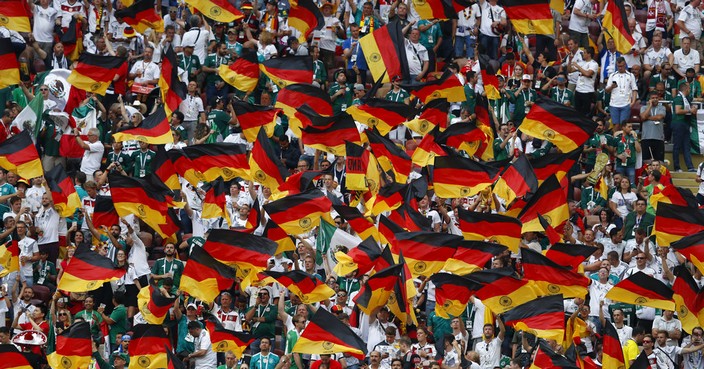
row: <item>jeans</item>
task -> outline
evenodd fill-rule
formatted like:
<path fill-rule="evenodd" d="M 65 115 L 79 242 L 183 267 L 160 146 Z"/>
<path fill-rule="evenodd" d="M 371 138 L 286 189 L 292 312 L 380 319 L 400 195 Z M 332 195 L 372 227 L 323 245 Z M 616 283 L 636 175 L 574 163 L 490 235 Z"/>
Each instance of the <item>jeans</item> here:
<path fill-rule="evenodd" d="M 635 184 L 635 167 L 631 167 L 627 166 L 617 165 L 615 169 L 616 172 L 621 174 L 623 176 L 627 176 L 631 184 Z"/>
<path fill-rule="evenodd" d="M 686 123 L 678 122 L 673 122 L 672 127 L 672 134 L 673 152 L 672 150 L 674 170 L 680 170 L 679 154 L 682 152 L 685 164 L 689 170 L 694 168 L 692 161 L 691 155 L 690 128 Z"/>
<path fill-rule="evenodd" d="M 454 53 L 456 58 L 466 57 L 466 58 L 470 59 L 474 57 L 474 47 L 476 43 L 476 38 L 472 36 L 456 36 L 455 41 L 454 49 L 455 49 Z"/>
<path fill-rule="evenodd" d="M 620 125 L 625 122 L 627 122 L 630 116 L 631 108 L 632 106 L 628 105 L 623 107 L 618 107 L 610 106 L 610 111 L 613 125 Z"/>
<path fill-rule="evenodd" d="M 479 42 L 482 46 L 486 55 L 490 57 L 490 59 L 498 59 L 498 54 L 500 39 L 499 37 L 494 37 L 485 35 L 480 33 L 479 38 Z"/>

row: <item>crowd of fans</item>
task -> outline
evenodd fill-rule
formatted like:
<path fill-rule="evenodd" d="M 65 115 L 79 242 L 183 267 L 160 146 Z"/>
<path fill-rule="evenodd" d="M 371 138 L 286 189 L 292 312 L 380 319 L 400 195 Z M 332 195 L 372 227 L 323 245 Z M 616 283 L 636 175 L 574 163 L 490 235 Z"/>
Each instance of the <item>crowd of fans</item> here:
<path fill-rule="evenodd" d="M 300 32 L 287 24 L 289 4 L 285 1 L 231 1 L 245 16 L 229 24 L 214 22 L 174 0 L 160 2 L 165 29 L 139 34 L 113 13 L 124 7 L 120 1 L 30 0 L 33 33 L 21 34 L 0 26 L 0 37 L 10 37 L 20 60 L 23 84 L 0 90 L 3 105 L 1 140 L 16 134 L 10 124 L 37 94 L 48 98 L 49 87 L 32 83 L 38 72 L 72 68 L 76 60 L 66 55 L 60 39 L 74 18 L 80 20 L 86 53 L 128 57 L 129 72 L 116 78 L 105 96 L 89 95 L 82 104 L 98 111 L 98 126 L 89 131 L 87 140 L 75 139 L 85 153 L 81 159 L 67 159 L 59 154 L 59 128 L 47 118 L 37 140 L 45 172 L 57 165 L 65 166 L 83 203 L 73 218 L 58 215 L 43 178 L 22 178 L 0 169 L 0 212 L 3 222 L 0 239 L 19 241 L 21 269 L 0 279 L 0 343 L 10 343 L 13 335 L 27 329 L 44 332 L 49 342 L 39 350 L 25 347 L 34 368 L 40 368 L 54 348 L 55 336 L 80 319 L 91 324 L 96 364 L 100 369 L 127 367 L 132 326 L 144 322 L 137 308 L 137 292 L 153 279 L 165 294 L 178 296 L 164 324 L 172 339 L 175 353 L 193 368 L 288 369 L 528 368 L 536 347 L 536 338 L 527 332 L 516 332 L 497 320 L 485 321 L 484 304 L 473 298 L 463 315 L 446 319 L 436 316 L 434 286 L 425 279 L 416 280 L 418 326 L 404 326 L 385 308 L 351 322 L 355 296 L 365 279 L 335 275 L 330 267 L 316 264 L 316 232 L 296 236 L 297 249 L 271 258 L 270 271 L 303 270 L 323 280 L 337 292 L 329 301 L 309 306 L 278 284 L 223 291 L 215 301 L 197 301 L 178 290 L 190 248 L 202 246 L 210 229 L 229 227 L 223 219 L 201 219 L 204 190 L 183 181 L 181 195 L 187 204 L 180 214 L 179 242 L 167 242 L 137 218 L 129 215 L 108 229 L 96 229 L 90 221 L 97 195 L 110 195 L 109 172 L 142 178 L 153 172 L 154 148 L 142 141 L 114 142 L 111 133 L 142 121 L 162 103 L 156 85 L 161 74 L 160 62 L 169 46 L 175 50 L 188 95 L 171 117 L 173 141 L 165 150 L 224 141 L 247 144 L 231 104 L 236 99 L 273 107 L 279 88 L 263 75 L 254 93 L 239 91 L 219 78 L 218 66 L 234 62 L 245 48 L 255 49 L 260 60 L 293 55 L 312 55 L 315 86 L 329 92 L 336 113 L 358 103 L 373 82 L 358 40 L 394 19 L 403 24 L 410 77 L 379 89 L 380 98 L 421 106 L 401 85 L 431 80 L 444 69 L 451 69 L 465 85 L 466 102 L 452 105 L 447 123 L 475 122 L 475 96 L 484 94 L 478 57 L 485 54 L 499 70 L 500 99 L 488 100 L 495 127 L 494 160 L 508 159 L 522 152 L 535 159 L 557 151 L 551 143 L 522 134 L 519 126 L 538 95 L 544 95 L 596 121 L 598 125 L 570 174 L 570 219 L 564 230 L 565 242 L 587 244 L 598 249 L 584 264 L 584 273 L 592 279 L 587 299 L 565 300 L 565 314 L 583 318 L 590 333 L 578 346 L 580 353 L 600 362 L 604 320 L 614 322 L 629 365 L 641 349 L 646 352 L 653 368 L 704 369 L 703 329 L 684 332 L 674 312 L 604 300 L 605 294 L 620 280 L 640 271 L 672 286 L 674 266 L 688 264 L 700 288 L 704 282 L 703 274 L 666 245 L 656 245 L 651 236 L 655 213 L 648 197 L 672 180 L 664 161 L 666 143 L 672 142 L 673 159 L 671 170 L 697 172 L 699 205 L 704 205 L 704 167 L 691 161 L 690 130 L 697 129 L 697 109 L 702 97 L 700 61 L 703 11 L 699 0 L 646 0 L 625 3 L 628 25 L 637 43 L 624 55 L 600 26 L 606 1 L 566 0 L 563 14 L 554 10 L 554 35 L 521 35 L 513 30 L 497 0 L 474 1 L 453 20 L 421 20 L 411 1 L 317 1 L 326 25 L 303 44 L 298 39 Z M 313 169 L 327 171 L 316 186 L 339 203 L 349 203 L 350 194 L 345 185 L 345 159 L 307 147 L 288 128 L 287 116 L 280 116 L 271 141 L 290 174 Z M 368 355 L 364 361 L 349 355 L 306 355 L 290 351 L 315 310 L 326 308 L 351 327 L 367 343 Z M 128 271 L 123 278 L 89 293 L 68 293 L 55 289 L 77 246 L 87 244 Z M 418 210 L 432 221 L 433 231 L 460 234 L 455 208 L 494 213 L 504 211 L 506 203 L 487 192 L 465 199 L 440 199 L 431 192 L 419 202 Z M 267 204 L 271 191 L 251 182 L 235 180 L 228 184 L 227 208 L 235 229 L 245 227 L 252 204 Z M 256 340 L 244 356 L 214 353 L 202 317 L 209 311 L 229 330 L 250 332 Z M 410 154 L 417 147 L 420 136 L 399 125 L 388 136 Z M 520 275 L 520 254 L 507 253 L 494 258 L 487 268 L 511 267 Z M 521 246 L 539 251 L 549 247 L 542 233 L 524 233 Z M 604 199 L 589 176 L 596 166 L 610 190 Z M 335 217 L 337 228 L 354 233 L 342 217 Z M 609 156 L 608 162 L 598 163 L 601 152 Z"/>

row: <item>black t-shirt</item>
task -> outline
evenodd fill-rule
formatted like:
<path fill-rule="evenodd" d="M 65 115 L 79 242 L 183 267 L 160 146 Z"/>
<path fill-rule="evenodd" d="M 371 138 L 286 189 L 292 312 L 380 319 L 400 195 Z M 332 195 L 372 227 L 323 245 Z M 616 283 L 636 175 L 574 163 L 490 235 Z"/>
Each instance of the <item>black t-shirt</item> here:
<path fill-rule="evenodd" d="M 408 352 L 401 357 L 401 359 L 403 363 L 403 369 L 411 369 L 415 368 L 417 364 L 418 364 L 422 361 L 421 360 L 420 356 L 414 353 L 412 352 L 414 351 L 409 350 Z"/>

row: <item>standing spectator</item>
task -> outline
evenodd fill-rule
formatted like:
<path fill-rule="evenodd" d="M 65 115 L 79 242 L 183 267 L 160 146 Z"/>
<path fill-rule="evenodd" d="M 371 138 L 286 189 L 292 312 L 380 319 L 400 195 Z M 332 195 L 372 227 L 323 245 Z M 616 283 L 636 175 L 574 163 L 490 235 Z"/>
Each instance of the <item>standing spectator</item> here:
<path fill-rule="evenodd" d="M 700 206 L 704 205 L 704 161 L 698 165 L 697 170 L 697 175 L 695 179 L 696 183 L 700 184 L 699 185 L 698 190 L 696 197 L 698 201 L 698 205 Z M 0 187 L 1 191 L 2 187 Z"/>
<path fill-rule="evenodd" d="M 425 46 L 420 43 L 420 29 L 411 29 L 408 39 L 404 40 L 409 72 L 409 79 L 405 82 L 411 85 L 419 85 L 425 77 L 430 68 L 429 61 L 429 53 Z M 411 22 L 404 30 L 415 23 Z"/>
<path fill-rule="evenodd" d="M 34 284 L 33 271 L 33 263 L 40 260 L 39 249 L 36 240 L 28 236 L 29 229 L 27 223 L 18 220 L 16 223 L 16 230 L 18 237 L 18 245 L 20 252 L 19 256 L 20 260 L 20 279 L 24 285 L 30 287 Z"/>
<path fill-rule="evenodd" d="M 266 337 L 260 339 L 259 345 L 260 351 L 253 355 L 250 361 L 250 367 L 253 369 L 274 369 L 280 361 L 279 356 L 275 354 L 270 351 L 271 345 L 271 339 Z M 215 355 L 212 350 L 208 350 L 213 354 L 213 358 Z"/>
<path fill-rule="evenodd" d="M 674 170 L 681 173 L 680 160 L 679 156 L 681 152 L 684 157 L 684 162 L 690 172 L 695 172 L 692 162 L 690 148 L 690 127 L 692 124 L 691 120 L 697 115 L 697 107 L 690 104 L 688 96 L 689 92 L 689 85 L 685 83 L 680 85 L 678 89 L 678 94 L 674 97 L 673 104 L 674 108 L 671 126 L 672 128 L 672 140 L 673 146 L 672 150 Z"/>
<path fill-rule="evenodd" d="M 663 310 L 661 316 L 656 316 L 653 322 L 652 331 L 655 336 L 659 338 L 660 332 L 665 331 L 666 345 L 669 346 L 677 346 L 678 341 L 682 335 L 682 325 L 679 319 L 674 317 L 674 311 L 670 310 Z"/>
<path fill-rule="evenodd" d="M 217 361 L 216 354 L 213 350 L 210 336 L 207 330 L 203 329 L 200 323 L 196 322 L 188 322 L 188 333 L 193 339 L 193 343 L 195 348 L 194 352 L 187 355 L 186 358 L 187 361 L 193 361 L 193 369 L 214 369 L 217 365 Z"/>
<path fill-rule="evenodd" d="M 503 340 L 505 336 L 505 328 L 502 320 L 499 318 L 499 333 L 495 337 L 495 327 L 491 324 L 485 324 L 483 328 L 483 340 L 477 343 L 474 350 L 479 353 L 481 366 L 482 369 L 493 369 L 499 365 L 501 357 L 501 348 Z"/>
<path fill-rule="evenodd" d="M 109 316 L 105 314 L 105 306 L 100 306 L 97 310 L 103 320 L 109 327 L 110 347 L 117 347 L 116 342 L 116 337 L 118 333 L 125 334 L 127 331 L 129 324 L 127 313 L 127 309 L 124 305 L 125 299 L 126 297 L 124 292 L 118 291 L 114 291 L 112 301 L 115 307 Z"/>
<path fill-rule="evenodd" d="M 324 2 L 321 9 L 325 23 L 324 27 L 320 32 L 322 33 L 318 45 L 321 58 L 326 68 L 329 69 L 335 66 L 334 60 L 336 45 L 335 41 L 339 30 L 342 30 L 342 26 L 339 19 L 333 15 L 333 5 L 328 2 Z"/>
<path fill-rule="evenodd" d="M 454 57 L 459 58 L 464 57 L 468 59 L 473 59 L 475 54 L 476 37 L 478 32 L 477 25 L 477 20 L 481 15 L 481 14 L 478 2 L 473 4 L 458 12 L 457 28 L 455 34 L 455 52 Z"/>
<path fill-rule="evenodd" d="M 625 176 L 627 176 L 631 184 L 636 183 L 635 172 L 636 159 L 637 153 L 641 153 L 641 146 L 636 133 L 632 127 L 632 123 L 626 122 L 622 126 L 623 130 L 614 139 L 616 143 L 616 157 L 615 170 Z M 621 214 L 622 218 L 627 214 Z M 612 104 L 614 100 L 612 95 Z M 614 107 L 612 106 L 612 115 Z M 628 108 L 630 111 L 630 104 Z"/>
<path fill-rule="evenodd" d="M 271 339 L 275 338 L 275 324 L 278 313 L 276 306 L 270 303 L 271 295 L 271 288 L 268 286 L 259 290 L 256 299 L 256 304 L 248 310 L 245 317 L 251 328 L 251 332 L 255 340 L 251 345 L 252 352 L 257 354 L 260 350 L 264 352 L 266 342 L 266 352 L 262 355 L 268 355 L 268 351 L 272 344 Z M 256 369 L 272 369 L 265 366 Z M 275 358 L 278 362 L 278 357 Z"/>
<path fill-rule="evenodd" d="M 193 140 L 196 125 L 200 123 L 205 123 L 205 117 L 203 101 L 199 95 L 198 97 L 198 83 L 194 80 L 190 80 L 187 87 L 187 94 L 186 99 L 183 100 L 179 106 L 179 111 L 184 115 L 182 123 L 181 123 L 187 133 L 188 141 Z"/>
<path fill-rule="evenodd" d="M 639 350 L 638 346 L 641 345 L 645 335 L 644 328 L 637 326 L 633 330 L 632 335 L 628 339 L 623 345 L 624 360 L 626 367 L 630 367 L 633 363 L 633 362 L 639 354 Z"/>
<path fill-rule="evenodd" d="M 609 77 L 605 89 L 606 92 L 611 94 L 610 107 L 610 111 L 615 132 L 621 129 L 621 124 L 629 120 L 631 108 L 636 101 L 638 88 L 636 84 L 636 80 L 633 74 L 627 71 L 627 64 L 623 57 L 616 58 L 617 71 Z"/>
<path fill-rule="evenodd" d="M 701 54 L 702 51 L 700 38 L 702 34 L 702 18 L 704 17 L 699 7 L 701 3 L 701 0 L 692 0 L 684 6 L 678 17 L 677 22 L 680 32 L 679 36 L 681 41 L 685 38 L 689 38 L 691 42 L 691 47 L 697 50 L 697 54 Z"/>
<path fill-rule="evenodd" d="M 599 70 L 599 66 L 593 59 L 594 51 L 593 47 L 587 47 L 584 51 L 579 53 L 578 57 L 570 57 L 574 60 L 568 65 L 569 75 L 569 82 L 575 75 L 575 109 L 579 112 L 586 116 L 590 116 L 592 111 L 592 105 L 595 99 L 595 81 Z M 574 45 L 574 40 L 569 41 Z"/>
<path fill-rule="evenodd" d="M 98 140 L 99 136 L 99 130 L 96 128 L 90 128 L 88 131 L 88 142 L 82 141 L 79 128 L 75 128 L 74 133 L 77 144 L 85 151 L 82 158 L 81 163 L 80 171 L 86 174 L 87 180 L 93 180 L 93 174 L 100 168 L 101 162 L 105 148 L 103 143 Z"/>
<path fill-rule="evenodd" d="M 576 41 L 579 46 L 585 48 L 589 46 L 589 31 L 588 27 L 592 21 L 597 19 L 598 15 L 593 11 L 598 1 L 596 0 L 576 0 L 573 7 L 570 17 L 569 26 L 569 34 L 571 39 Z"/>
<path fill-rule="evenodd" d="M 504 28 L 507 24 L 506 14 L 503 8 L 497 5 L 497 0 L 479 0 L 481 10 L 475 17 L 480 18 L 479 35 L 479 42 L 486 53 L 491 59 L 498 59 L 499 45 Z"/>
<path fill-rule="evenodd" d="M 700 54 L 697 50 L 692 50 L 691 46 L 692 40 L 688 37 L 680 39 L 681 48 L 675 51 L 673 55 L 673 69 L 680 78 L 684 78 L 687 69 L 692 68 L 698 73 L 700 66 Z"/>
<path fill-rule="evenodd" d="M 214 36 L 212 35 L 210 27 L 208 23 L 203 21 L 202 15 L 191 15 L 189 21 L 190 29 L 182 35 L 182 46 L 187 47 L 192 44 L 194 48 L 193 53 L 198 59 L 201 64 L 204 63 L 207 55 L 207 50 L 211 40 L 214 40 Z"/>
<path fill-rule="evenodd" d="M 641 107 L 640 117 L 643 122 L 641 126 L 641 132 L 642 160 L 664 160 L 665 142 L 664 127 L 664 123 L 667 112 L 665 107 L 659 103 L 659 96 L 656 92 L 651 94 L 647 104 Z"/>

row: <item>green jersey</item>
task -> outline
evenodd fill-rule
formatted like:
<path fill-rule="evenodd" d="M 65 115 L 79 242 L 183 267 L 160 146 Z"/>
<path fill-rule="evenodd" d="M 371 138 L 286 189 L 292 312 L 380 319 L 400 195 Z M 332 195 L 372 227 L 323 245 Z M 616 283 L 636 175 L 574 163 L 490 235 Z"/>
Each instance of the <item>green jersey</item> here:
<path fill-rule="evenodd" d="M 431 50 L 435 47 L 439 40 L 442 36 L 442 31 L 441 31 L 439 23 L 434 23 L 429 28 L 422 32 L 420 32 L 420 36 L 419 41 L 427 50 Z M 424 19 L 417 22 L 417 27 L 419 28 L 433 23 L 429 20 Z"/>
<path fill-rule="evenodd" d="M 339 96 L 333 100 L 333 113 L 339 113 L 345 110 L 352 105 L 353 93 L 352 89 L 348 84 L 341 85 L 336 82 L 329 88 L 329 94 L 331 97 L 341 90 L 345 91 L 343 95 Z"/>
<path fill-rule="evenodd" d="M 207 123 L 211 130 L 215 130 L 215 133 L 209 137 L 207 143 L 210 143 L 212 136 L 215 136 L 215 140 L 219 134 L 224 138 L 229 135 L 229 123 L 231 119 L 232 119 L 230 115 L 221 110 L 213 109 L 207 116 Z"/>
<path fill-rule="evenodd" d="M 205 60 L 204 65 L 209 68 L 213 68 L 217 69 L 221 65 L 227 65 L 229 62 L 229 56 L 221 56 L 216 53 L 208 55 Z M 214 84 L 222 81 L 222 78 L 215 72 L 210 73 L 206 73 L 206 80 L 205 78 L 206 85 L 214 85 Z"/>
<path fill-rule="evenodd" d="M 406 91 L 403 89 L 399 89 L 398 91 L 394 91 L 394 89 L 392 89 L 385 95 L 385 99 L 390 101 L 397 102 L 403 102 L 408 98 L 410 98 L 410 94 Z"/>
<path fill-rule="evenodd" d="M 184 264 L 182 261 L 175 259 L 169 261 L 165 258 L 161 258 L 156 260 L 156 261 L 152 267 L 151 273 L 157 275 L 163 275 L 168 273 L 172 273 L 173 283 L 175 287 L 180 287 L 180 281 L 184 268 Z M 163 279 L 158 279 L 158 285 L 160 288 L 163 284 Z"/>
<path fill-rule="evenodd" d="M 140 150 L 132 153 L 131 157 L 131 161 L 133 166 L 132 172 L 134 177 L 142 178 L 145 177 L 152 172 L 152 166 L 151 164 L 155 157 L 155 152 L 151 150 L 147 150 L 146 153 Z"/>
<path fill-rule="evenodd" d="M 191 80 L 195 80 L 196 73 L 202 68 L 201 63 L 198 57 L 195 55 L 186 56 L 183 52 L 178 54 L 179 63 L 179 67 L 188 73 L 188 77 L 189 81 Z"/>

